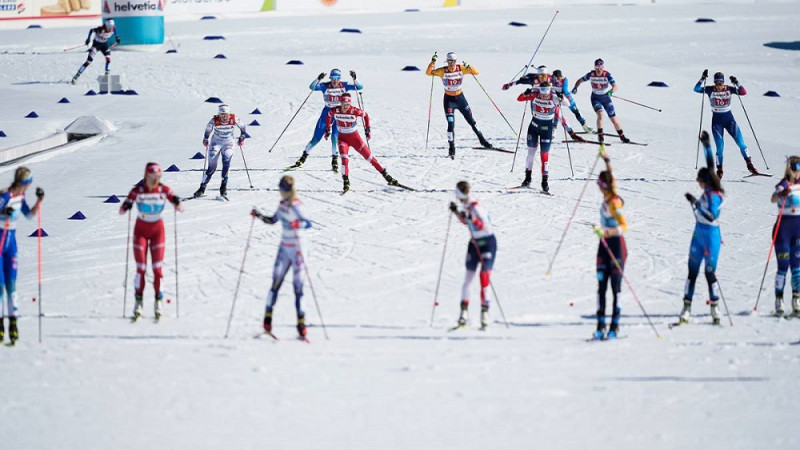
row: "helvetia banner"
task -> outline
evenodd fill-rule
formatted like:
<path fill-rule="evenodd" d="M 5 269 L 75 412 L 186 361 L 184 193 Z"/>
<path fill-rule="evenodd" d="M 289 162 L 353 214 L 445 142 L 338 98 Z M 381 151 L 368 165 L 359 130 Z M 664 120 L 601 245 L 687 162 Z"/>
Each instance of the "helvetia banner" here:
<path fill-rule="evenodd" d="M 164 41 L 164 6 L 165 0 L 103 0 L 102 19 L 114 19 L 116 28 L 121 41 L 120 46 L 161 45 Z"/>

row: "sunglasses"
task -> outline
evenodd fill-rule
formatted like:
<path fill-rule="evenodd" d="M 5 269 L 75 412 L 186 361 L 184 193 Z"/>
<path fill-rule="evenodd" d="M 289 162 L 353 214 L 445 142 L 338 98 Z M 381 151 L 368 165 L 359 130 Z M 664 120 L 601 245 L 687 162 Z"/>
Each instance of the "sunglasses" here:
<path fill-rule="evenodd" d="M 21 183 L 23 186 L 27 186 L 31 184 L 33 180 L 33 178 L 31 174 L 30 176 L 25 179 L 21 181 Z"/>

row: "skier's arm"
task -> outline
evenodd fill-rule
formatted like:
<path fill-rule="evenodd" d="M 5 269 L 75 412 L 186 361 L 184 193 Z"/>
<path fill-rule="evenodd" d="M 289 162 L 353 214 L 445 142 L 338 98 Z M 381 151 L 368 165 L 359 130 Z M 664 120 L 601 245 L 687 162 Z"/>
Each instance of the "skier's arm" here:
<path fill-rule="evenodd" d="M 293 229 L 304 228 L 312 228 L 312 222 L 305 213 L 304 209 L 299 201 L 295 201 L 292 205 L 292 208 L 297 216 L 297 219 L 290 224 Z"/>
<path fill-rule="evenodd" d="M 215 125 L 213 117 L 212 118 L 208 123 L 205 129 L 204 134 L 204 144 L 208 139 L 212 132 L 213 132 Z"/>
<path fill-rule="evenodd" d="M 119 210 L 119 214 L 122 215 L 126 213 L 127 211 L 131 210 L 138 194 L 137 187 L 134 187 L 129 193 L 127 197 L 123 202 Z"/>
<path fill-rule="evenodd" d="M 347 82 L 344 83 L 346 92 L 347 91 L 358 90 L 362 90 L 363 86 L 360 82 L 356 81 L 355 83 L 351 83 Z"/>
<path fill-rule="evenodd" d="M 523 102 L 535 99 L 536 95 L 533 91 L 533 90 L 529 88 L 518 96 L 518 101 Z"/>
<path fill-rule="evenodd" d="M 428 66 L 426 70 L 426 75 L 428 76 L 432 76 L 443 77 L 445 67 L 437 68 L 435 70 L 435 61 L 431 61 Z"/>
<path fill-rule="evenodd" d="M 468 63 L 464 62 L 462 68 L 463 73 L 465 74 L 478 75 L 479 71 L 473 66 L 469 65 Z"/>
<path fill-rule="evenodd" d="M 90 28 L 89 32 L 85 41 L 85 45 L 89 45 L 90 41 L 91 41 L 92 35 L 96 30 L 95 28 Z"/>
<path fill-rule="evenodd" d="M 786 197 L 790 194 L 792 190 L 790 184 L 786 179 L 783 179 L 776 185 L 775 190 L 770 199 L 771 203 L 777 203 L 781 197 Z"/>
<path fill-rule="evenodd" d="M 325 74 L 324 72 L 319 74 L 317 78 L 313 80 L 311 84 L 309 85 L 309 89 L 313 91 L 323 91 L 323 93 L 326 89 L 326 85 L 320 81 L 324 78 Z"/>
<path fill-rule="evenodd" d="M 694 87 L 694 92 L 700 93 L 704 93 L 704 89 L 702 85 L 702 84 L 704 80 L 702 79 L 700 79 L 696 84 Z"/>
<path fill-rule="evenodd" d="M 361 110 L 360 113 L 363 119 L 364 125 L 367 130 L 369 130 L 370 126 L 370 121 L 368 113 L 365 111 Z"/>
<path fill-rule="evenodd" d="M 246 126 L 239 121 L 238 117 L 235 121 L 235 125 L 239 128 L 240 132 L 240 134 L 238 140 L 238 145 L 242 145 L 243 144 L 246 137 Z"/>

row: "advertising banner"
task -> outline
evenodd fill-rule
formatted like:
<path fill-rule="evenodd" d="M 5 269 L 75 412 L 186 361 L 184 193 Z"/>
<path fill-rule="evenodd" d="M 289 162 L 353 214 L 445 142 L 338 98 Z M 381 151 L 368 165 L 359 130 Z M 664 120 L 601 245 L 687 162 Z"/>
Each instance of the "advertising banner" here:
<path fill-rule="evenodd" d="M 164 0 L 103 0 L 103 7 L 102 11 L 103 19 L 114 19 L 118 35 L 121 41 L 120 46 L 162 45 L 164 41 Z"/>
<path fill-rule="evenodd" d="M 28 19 L 37 18 L 77 18 L 98 17 L 101 13 L 101 0 L 0 0 L 0 20 Z"/>

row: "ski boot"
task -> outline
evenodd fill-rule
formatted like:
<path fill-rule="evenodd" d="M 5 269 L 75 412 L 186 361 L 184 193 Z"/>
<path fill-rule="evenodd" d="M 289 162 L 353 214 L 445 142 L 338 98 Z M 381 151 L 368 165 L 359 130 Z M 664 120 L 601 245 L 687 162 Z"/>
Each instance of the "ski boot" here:
<path fill-rule="evenodd" d="M 543 175 L 542 177 L 541 188 L 542 186 L 542 191 L 546 193 L 550 193 L 549 192 L 548 175 Z"/>
<path fill-rule="evenodd" d="M 164 293 L 159 293 L 155 298 L 154 311 L 154 315 L 156 320 L 160 320 L 162 314 L 163 294 Z"/>
<path fill-rule="evenodd" d="M 349 178 L 346 174 L 342 176 L 343 180 L 343 193 L 345 193 L 349 191 L 350 189 L 350 183 Z"/>
<path fill-rule="evenodd" d="M 19 335 L 17 325 L 17 318 L 10 315 L 9 320 L 9 325 L 10 345 L 14 345 L 19 338 Z"/>
<path fill-rule="evenodd" d="M 81 75 L 80 71 L 73 76 L 73 77 L 70 82 L 74 86 Z"/>
<path fill-rule="evenodd" d="M 792 299 L 792 315 L 796 317 L 800 317 L 800 294 L 793 294 Z"/>
<path fill-rule="evenodd" d="M 390 186 L 396 186 L 399 184 L 397 180 L 392 177 L 387 173 L 386 169 L 379 173 L 381 174 Z"/>
<path fill-rule="evenodd" d="M 338 159 L 337 155 L 332 155 L 331 167 L 333 172 L 336 173 L 338 173 L 339 167 Z"/>
<path fill-rule="evenodd" d="M 484 137 L 481 132 L 478 132 L 477 135 L 480 143 L 483 148 L 489 149 L 493 148 L 492 144 L 487 141 Z"/>
<path fill-rule="evenodd" d="M 753 164 L 750 157 L 749 157 L 745 159 L 746 163 L 746 166 L 748 170 L 751 174 L 755 175 L 759 174 L 759 173 Z"/>
<path fill-rule="evenodd" d="M 617 132 L 619 139 L 624 143 L 630 143 L 631 141 L 624 135 L 623 130 L 619 129 Z"/>
<path fill-rule="evenodd" d="M 532 179 L 532 171 L 530 170 L 526 170 L 525 173 L 525 177 L 521 184 L 522 187 L 530 187 L 530 186 Z"/>
<path fill-rule="evenodd" d="M 604 340 L 605 338 L 605 329 L 606 329 L 604 321 L 598 321 L 596 330 L 593 335 L 594 340 Z"/>
<path fill-rule="evenodd" d="M 606 339 L 615 339 L 618 337 L 619 329 L 619 324 L 612 321 L 612 325 L 611 323 Z"/>
<path fill-rule="evenodd" d="M 577 142 L 584 142 L 585 140 L 579 135 L 572 130 L 571 129 L 568 133 L 571 139 Z"/>
<path fill-rule="evenodd" d="M 683 299 L 683 308 L 679 316 L 679 324 L 681 325 L 688 324 L 691 316 L 691 300 L 687 299 Z"/>
<path fill-rule="evenodd" d="M 465 328 L 468 322 L 468 301 L 462 301 L 460 305 L 460 312 L 458 320 L 458 328 Z"/>
<path fill-rule="evenodd" d="M 454 159 L 455 155 L 455 148 L 454 141 L 448 141 L 449 147 L 449 157 L 452 159 Z"/>
<path fill-rule="evenodd" d="M 781 296 L 776 296 L 775 303 L 775 316 L 782 317 L 784 314 L 783 301 L 783 297 Z"/>
<path fill-rule="evenodd" d="M 193 194 L 193 198 L 197 198 L 202 196 L 204 194 L 206 186 L 205 184 L 201 184 L 197 191 Z"/>
<path fill-rule="evenodd" d="M 712 323 L 715 325 L 720 325 L 719 303 L 718 300 L 712 300 L 710 303 L 710 312 L 712 319 Z"/>
<path fill-rule="evenodd" d="M 304 321 L 304 317 L 298 317 L 297 322 L 297 330 L 300 338 L 305 338 L 307 334 L 306 326 Z"/>
<path fill-rule="evenodd" d="M 583 122 L 581 122 L 581 127 L 582 125 L 583 131 L 587 134 L 589 134 L 593 132 L 592 128 L 586 125 L 585 121 Z"/>
<path fill-rule="evenodd" d="M 110 69 L 106 69 L 104 74 L 106 77 L 110 75 Z"/>
<path fill-rule="evenodd" d="M 716 172 L 718 179 L 720 179 L 721 180 L 723 176 L 723 168 L 721 164 L 720 164 L 718 165 L 717 166 Z"/>
<path fill-rule="evenodd" d="M 603 143 L 604 143 L 604 132 L 602 128 L 598 128 L 597 133 L 598 138 L 598 142 Z"/>
<path fill-rule="evenodd" d="M 480 318 L 481 330 L 485 330 L 488 326 L 490 318 L 489 315 L 489 309 L 488 305 L 482 305 Z"/>
<path fill-rule="evenodd" d="M 221 182 L 219 190 L 220 194 L 222 197 L 226 197 L 227 193 L 227 179 L 223 179 Z"/>
<path fill-rule="evenodd" d="M 0 317 L 0 342 L 3 342 L 4 340 L 5 333 L 4 318 Z"/>
<path fill-rule="evenodd" d="M 295 169 L 301 167 L 306 160 L 308 154 L 304 152 L 301 156 L 294 164 L 287 167 L 287 169 Z"/>
<path fill-rule="evenodd" d="M 263 321 L 263 327 L 266 333 L 272 333 L 272 311 L 268 311 L 270 312 L 266 312 Z"/>
<path fill-rule="evenodd" d="M 135 304 L 133 314 L 134 315 L 133 319 L 134 321 L 139 319 L 142 315 L 143 309 L 143 302 L 142 295 L 136 293 L 135 298 Z"/>

